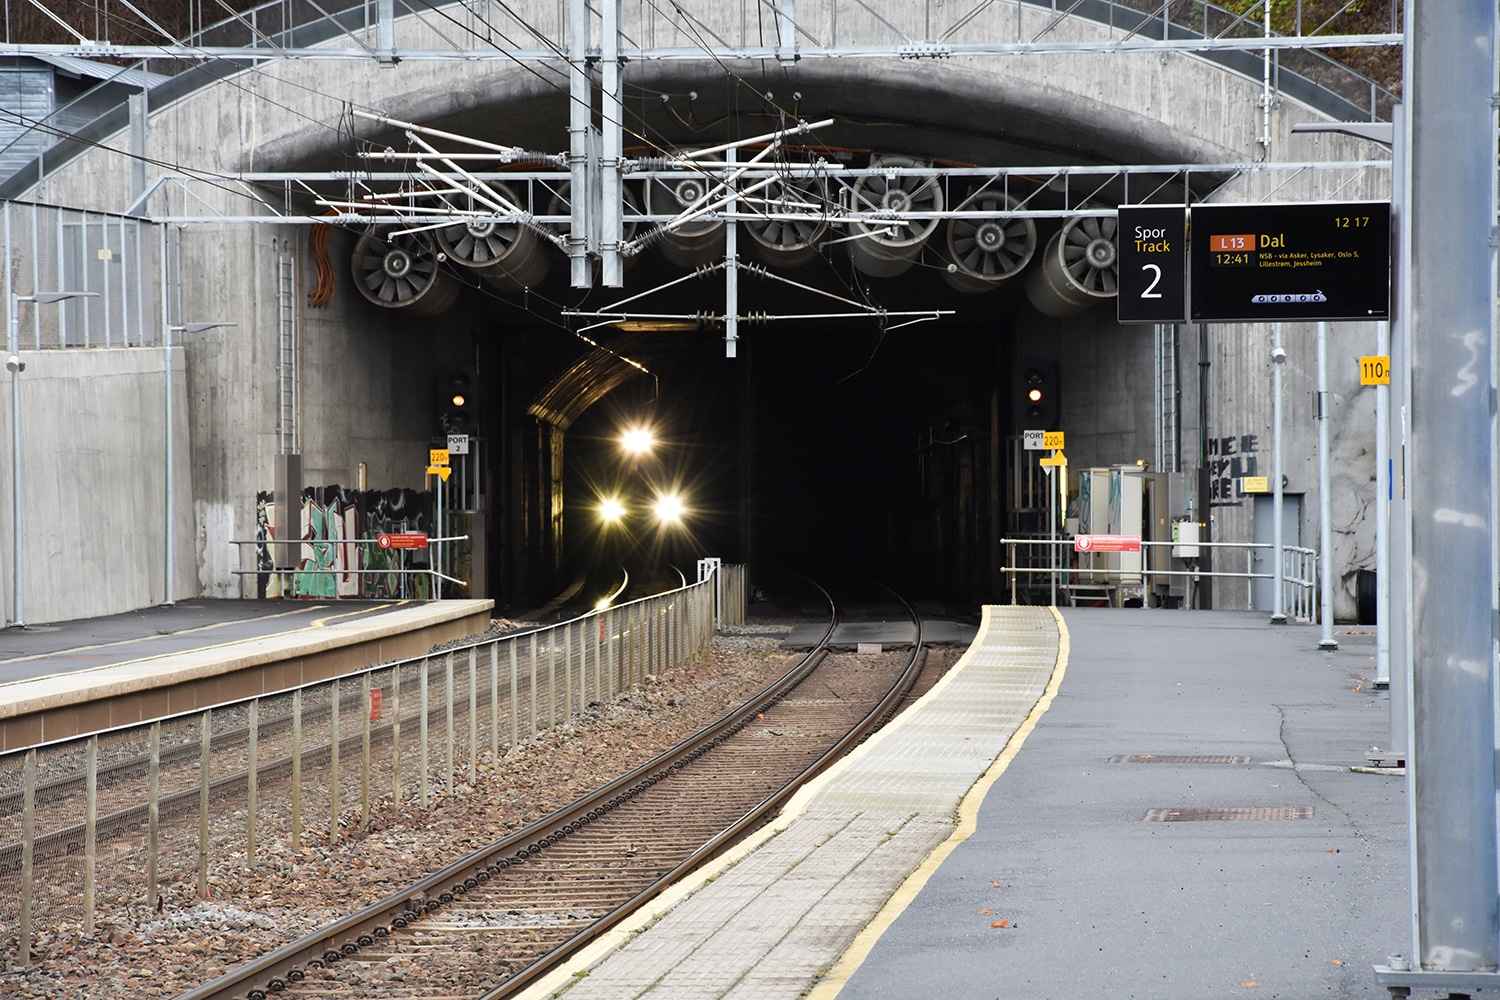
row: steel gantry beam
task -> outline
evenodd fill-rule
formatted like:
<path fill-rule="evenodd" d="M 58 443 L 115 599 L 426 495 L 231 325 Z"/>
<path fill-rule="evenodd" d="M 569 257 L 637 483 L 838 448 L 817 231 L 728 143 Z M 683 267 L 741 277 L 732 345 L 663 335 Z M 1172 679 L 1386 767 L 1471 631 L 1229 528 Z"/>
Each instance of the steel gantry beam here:
<path fill-rule="evenodd" d="M 950 44 L 907 43 L 883 45 L 801 46 L 796 49 L 795 59 L 887 59 L 910 60 L 1057 54 L 1140 52 L 1145 53 L 1188 53 L 1313 50 L 1394 46 L 1400 44 L 1400 35 L 1358 34 L 1308 37 L 1146 39 Z M 385 53 L 360 45 L 344 48 L 323 46 L 304 48 L 268 46 L 52 44 L 0 43 L 0 57 L 42 55 L 89 59 L 177 60 L 198 63 L 210 58 L 249 63 L 288 59 L 379 61 L 495 61 L 551 63 L 562 61 L 554 50 L 534 48 L 501 49 L 449 48 L 399 49 Z M 620 50 L 621 57 L 636 61 L 700 61 L 708 57 L 701 47 L 680 47 Z M 715 50 L 716 56 L 727 61 L 776 61 L 785 48 L 763 46 L 743 46 Z"/>
<path fill-rule="evenodd" d="M 885 16 L 860 0 L 824 0 L 813 19 L 799 19 L 795 0 L 761 0 L 775 26 L 775 41 L 767 44 L 719 0 L 676 0 L 668 9 L 648 4 L 623 24 L 619 4 L 605 3 L 583 15 L 613 22 L 601 28 L 620 39 L 619 54 L 634 61 L 702 59 L 708 47 L 722 60 L 766 60 L 788 65 L 803 59 L 854 58 L 928 59 L 976 56 L 1139 51 L 1209 52 L 1306 50 L 1402 45 L 1403 37 L 1393 16 L 1390 32 L 1348 33 L 1334 25 L 1347 6 L 1323 21 L 1296 7 L 1288 31 L 1264 31 L 1258 18 L 1269 9 L 1265 0 L 1236 11 L 1210 2 L 1175 10 L 1168 0 L 1146 11 L 1119 3 L 1059 4 L 1058 0 L 969 0 L 960 3 L 926 0 Z M 252 62 L 283 58 L 373 60 L 388 66 L 404 61 L 490 58 L 537 62 L 574 62 L 577 53 L 526 18 L 547 19 L 545 12 L 465 1 L 418 4 L 381 0 L 331 11 L 318 4 L 296 6 L 273 0 L 186 35 L 176 35 L 127 0 L 119 0 L 134 16 L 102 20 L 106 30 L 130 31 L 129 40 L 89 38 L 53 12 L 43 0 L 27 1 L 74 39 L 66 44 L 0 44 L 0 55 L 42 54 L 97 59 L 139 59 L 199 62 L 205 58 Z M 1058 38 L 1057 27 L 1075 17 L 1095 21 L 1109 29 L 1104 39 Z M 840 25 L 857 21 L 885 39 L 855 43 L 840 39 Z M 643 44 L 630 38 L 654 39 L 660 36 L 691 37 L 691 44 Z M 581 37 L 572 2 L 568 0 L 567 35 Z M 521 46 L 510 40 L 509 29 L 539 40 L 539 46 Z M 1042 14 L 1046 23 L 1039 31 L 1022 19 L 1022 13 Z"/>
<path fill-rule="evenodd" d="M 562 154 L 524 154 L 556 158 L 558 165 L 550 169 L 438 169 L 432 163 L 516 162 L 511 153 L 433 152 L 416 151 L 360 154 L 372 164 L 411 163 L 413 168 L 319 171 L 162 172 L 132 209 L 158 222 L 182 225 L 236 223 L 364 224 L 413 220 L 419 209 L 394 203 L 437 197 L 430 185 L 442 176 L 459 184 L 506 181 L 518 192 L 514 216 L 552 227 L 571 224 L 572 214 L 547 213 L 545 205 L 571 177 Z M 1309 174 L 1323 173 L 1340 178 L 1337 186 L 1348 187 L 1367 175 L 1389 175 L 1388 160 L 955 167 L 857 167 L 809 160 L 792 163 L 737 165 L 741 180 L 753 183 L 771 177 L 823 175 L 834 189 L 818 206 L 834 223 L 992 217 L 993 211 L 959 208 L 894 212 L 855 208 L 853 190 L 862 178 L 892 174 L 936 178 L 946 189 L 958 181 L 1016 197 L 1018 204 L 1003 214 L 1020 218 L 1059 219 L 1084 214 L 1113 215 L 1117 204 L 1195 204 L 1218 192 L 1217 202 L 1237 183 L 1263 177 L 1275 180 L 1267 194 L 1245 193 L 1239 200 L 1273 202 L 1280 183 Z M 218 211 L 149 213 L 150 202 L 169 189 L 218 188 L 234 184 L 261 214 L 234 214 Z M 702 179 L 727 164 L 686 161 L 679 167 L 643 167 L 642 161 L 621 157 L 620 172 L 623 181 Z M 624 199 L 620 208 L 626 223 L 666 224 L 685 215 L 681 209 L 659 210 Z M 454 217 L 507 217 L 508 210 L 462 209 L 451 205 L 444 212 Z M 775 211 L 719 212 L 714 217 L 741 221 L 777 218 Z M 338 216 L 316 211 L 318 205 L 340 209 Z M 519 150 L 494 144 L 495 150 Z"/>
<path fill-rule="evenodd" d="M 259 213 L 240 216 L 217 213 L 156 216 L 156 221 L 172 224 L 330 224 L 351 227 L 393 226 L 388 236 L 400 237 L 455 225 L 525 227 L 570 257 L 574 285 L 590 286 L 599 260 L 606 288 L 621 285 L 608 277 L 625 261 L 694 224 L 723 224 L 727 231 L 722 259 L 693 267 L 689 274 L 597 309 L 562 311 L 591 327 L 624 322 L 676 322 L 722 328 L 728 356 L 735 356 L 740 322 L 758 324 L 795 319 L 874 318 L 887 329 L 949 315 L 938 308 L 894 312 L 808 286 L 738 256 L 739 235 L 744 226 L 804 225 L 819 235 L 805 250 L 823 255 L 833 245 L 882 238 L 961 219 L 980 226 L 1016 219 L 1072 219 L 1082 216 L 1114 217 L 1119 204 L 1194 204 L 1209 194 L 1233 195 L 1236 182 L 1270 178 L 1257 197 L 1247 183 L 1240 200 L 1269 200 L 1291 179 L 1321 173 L 1336 192 L 1371 173 L 1387 173 L 1390 161 L 1014 167 L 950 167 L 880 163 L 856 167 L 814 156 L 786 157 L 788 138 L 805 137 L 830 122 L 811 122 L 717 146 L 654 157 L 598 157 L 537 153 L 358 111 L 356 116 L 403 130 L 411 148 L 361 153 L 371 165 L 410 164 L 403 170 L 162 175 L 135 206 L 139 210 L 170 186 L 212 185 L 241 191 Z M 828 311 L 817 313 L 740 313 L 737 284 L 742 273 L 829 299 Z M 642 302 L 687 280 L 718 274 L 725 279 L 724 311 L 710 314 L 654 309 Z M 883 189 L 929 187 L 940 193 L 925 209 L 920 201 L 890 204 L 865 190 L 874 179 Z M 493 169 L 516 163 L 544 163 L 537 169 Z"/>

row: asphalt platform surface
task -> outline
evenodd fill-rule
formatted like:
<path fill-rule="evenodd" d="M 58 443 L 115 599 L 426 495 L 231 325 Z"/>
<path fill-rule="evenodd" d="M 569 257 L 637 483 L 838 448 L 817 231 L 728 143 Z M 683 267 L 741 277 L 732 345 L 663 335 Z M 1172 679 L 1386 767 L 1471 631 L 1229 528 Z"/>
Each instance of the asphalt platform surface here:
<path fill-rule="evenodd" d="M 332 601 L 318 602 L 235 599 L 193 599 L 104 617 L 0 629 L 0 684 L 142 660 L 251 639 L 258 639 L 314 628 L 334 621 L 345 623 L 420 603 L 407 601 Z"/>
<path fill-rule="evenodd" d="M 1374 629 L 1340 627 L 1337 651 L 1320 651 L 1317 627 L 1271 624 L 1259 613 L 1070 609 L 1062 610 L 1071 645 L 1059 693 L 981 805 L 974 834 L 958 845 L 894 921 L 837 994 L 843 1000 L 932 996 L 959 998 L 1364 998 L 1390 1000 L 1371 970 L 1410 941 L 1404 777 L 1358 771 L 1372 745 L 1391 746 L 1387 692 L 1374 689 Z"/>

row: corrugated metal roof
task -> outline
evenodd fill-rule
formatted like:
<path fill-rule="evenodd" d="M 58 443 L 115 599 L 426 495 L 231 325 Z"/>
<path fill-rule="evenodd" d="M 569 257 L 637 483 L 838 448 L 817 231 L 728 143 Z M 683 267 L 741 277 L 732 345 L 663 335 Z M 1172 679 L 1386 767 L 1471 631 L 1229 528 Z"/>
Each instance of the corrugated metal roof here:
<path fill-rule="evenodd" d="M 75 76 L 113 82 L 125 86 L 147 89 L 169 79 L 167 75 L 152 73 L 130 68 L 123 68 L 112 64 L 74 57 L 45 54 L 30 54 L 29 58 L 48 64 L 60 71 Z"/>
<path fill-rule="evenodd" d="M 0 122 L 0 176 L 9 177 L 35 159 L 54 139 L 45 132 L 32 129 L 31 124 L 47 117 L 53 109 L 52 71 L 44 65 L 3 70 L 4 85 L 0 105 L 9 113 L 8 120 Z"/>

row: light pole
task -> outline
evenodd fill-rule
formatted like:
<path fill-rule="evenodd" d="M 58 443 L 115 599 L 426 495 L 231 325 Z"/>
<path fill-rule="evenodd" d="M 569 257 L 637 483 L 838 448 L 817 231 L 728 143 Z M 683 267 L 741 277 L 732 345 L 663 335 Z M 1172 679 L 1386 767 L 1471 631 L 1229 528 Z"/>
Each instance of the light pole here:
<path fill-rule="evenodd" d="M 19 304 L 23 302 L 40 303 L 53 303 L 76 297 L 95 296 L 96 292 L 82 291 L 61 291 L 57 292 L 34 292 L 28 295 L 10 294 L 6 369 L 11 373 L 12 430 L 12 525 L 13 613 L 10 627 L 25 628 L 23 575 L 24 559 L 22 484 L 20 375 L 26 366 L 19 356 L 20 344 Z"/>
<path fill-rule="evenodd" d="M 1317 363 L 1318 401 L 1317 405 L 1318 439 L 1320 550 L 1320 609 L 1319 614 L 1322 632 L 1318 648 L 1326 651 L 1339 648 L 1333 632 L 1333 568 L 1331 514 L 1332 509 L 1329 446 L 1329 425 L 1326 354 L 1327 322 L 1318 322 L 1317 327 Z"/>
<path fill-rule="evenodd" d="M 174 578 L 174 511 L 173 490 L 174 486 L 173 463 L 174 452 L 173 407 L 172 333 L 195 333 L 221 327 L 237 326 L 234 322 L 216 321 L 170 325 L 166 327 L 167 334 L 164 338 L 164 369 L 165 391 L 164 399 L 165 453 L 164 485 L 165 491 L 164 514 L 165 559 L 164 576 L 164 598 L 162 606 L 169 607 L 175 605 Z"/>
<path fill-rule="evenodd" d="M 1288 356 L 1281 343 L 1282 328 L 1279 322 L 1273 325 L 1274 337 L 1271 359 L 1273 364 L 1273 557 L 1273 611 L 1270 621 L 1274 624 L 1285 624 L 1287 620 L 1285 609 L 1284 580 L 1283 493 L 1282 449 L 1281 433 L 1282 427 L 1282 369 Z"/>

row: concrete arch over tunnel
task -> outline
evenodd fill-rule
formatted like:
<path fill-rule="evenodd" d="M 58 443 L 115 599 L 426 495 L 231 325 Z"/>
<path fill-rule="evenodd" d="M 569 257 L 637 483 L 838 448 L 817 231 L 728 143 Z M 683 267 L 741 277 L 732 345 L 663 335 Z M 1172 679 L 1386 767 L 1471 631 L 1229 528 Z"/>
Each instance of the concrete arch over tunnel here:
<path fill-rule="evenodd" d="M 446 363 L 477 365 L 493 467 L 486 473 L 492 592 L 517 605 L 544 595 L 569 568 L 563 520 L 576 505 L 560 450 L 536 421 L 568 430 L 570 443 L 603 438 L 607 421 L 632 408 L 670 409 L 679 384 L 701 464 L 718 464 L 714 554 L 746 559 L 790 553 L 799 539 L 837 541 L 827 548 L 879 572 L 914 567 L 935 591 L 962 601 L 997 591 L 1000 536 L 1025 527 L 1013 480 L 1011 371 L 1018 359 L 1042 353 L 1060 363 L 1070 459 L 1097 467 L 1160 460 L 1165 452 L 1183 477 L 1199 477 L 1210 437 L 1245 437 L 1266 423 L 1263 401 L 1238 387 L 1258 377 L 1257 332 L 1233 333 L 1203 352 L 1193 335 L 1116 325 L 1107 295 L 1061 316 L 1038 308 L 1021 279 L 955 290 L 941 224 L 896 274 L 871 274 L 854 265 L 838 230 L 807 260 L 779 271 L 803 288 L 740 273 L 741 313 L 861 311 L 865 317 L 745 325 L 739 362 L 724 360 L 720 322 L 639 341 L 568 313 L 678 281 L 692 269 L 652 248 L 635 258 L 620 290 L 572 289 L 562 248 L 542 238 L 534 252 L 551 258 L 543 275 L 510 288 L 440 260 L 454 302 L 435 316 L 379 306 L 354 291 L 361 226 L 334 226 L 326 254 L 337 287 L 329 306 L 299 305 L 304 483 L 347 482 L 361 462 L 374 482 L 415 485 L 436 433 L 430 379 Z M 1056 174 L 1026 168 L 1140 164 L 1203 164 L 1201 173 L 1168 183 L 1207 198 L 1232 175 L 1216 165 L 1371 157 L 1365 146 L 1335 137 L 1291 138 L 1290 125 L 1321 114 L 1286 97 L 1266 113 L 1261 82 L 1189 53 L 1083 52 L 938 59 L 665 60 L 628 63 L 623 72 L 631 153 L 705 145 L 774 129 L 785 114 L 834 122 L 800 145 L 833 163 L 866 168 L 874 155 L 931 165 L 1008 169 L 1030 204 L 1058 210 L 1113 206 L 1127 195 L 1118 178 L 1056 191 Z M 144 139 L 152 161 L 223 174 L 406 168 L 351 156 L 357 150 L 408 149 L 402 131 L 348 117 L 351 106 L 555 157 L 567 152 L 568 101 L 562 68 L 489 61 L 271 62 L 153 111 Z M 292 254 L 310 274 L 308 226 L 282 222 L 213 224 L 209 214 L 252 215 L 238 184 L 165 184 L 144 205 L 154 217 L 184 218 L 182 315 L 238 315 L 234 338 L 188 340 L 194 504 L 233 510 L 244 525 L 278 461 L 273 400 L 277 335 L 276 261 Z M 81 156 L 25 193 L 30 198 L 113 211 L 134 202 L 127 169 L 104 147 Z M 564 425 L 537 415 L 549 391 L 580 388 L 566 373 L 602 351 L 639 360 Z M 1241 174 L 1216 196 L 1249 200 L 1281 185 L 1280 198 L 1312 198 L 1332 189 L 1383 197 L 1382 176 L 1348 178 L 1358 170 L 1285 182 Z M 715 316 L 726 308 L 722 273 L 660 291 L 648 311 Z M 834 441 L 832 471 L 818 480 L 823 499 L 803 517 L 777 477 L 818 465 L 813 452 L 787 441 Z M 257 179 L 253 189 L 282 212 L 320 214 L 303 189 Z M 564 164 L 554 179 L 519 192 L 532 215 L 554 215 Z M 1048 240 L 1068 219 L 1039 217 L 1028 273 L 1041 269 Z M 1007 6 L 994 38 L 1018 23 L 1041 30 L 1053 13 Z M 1080 42 L 1109 36 L 1101 26 L 1069 17 L 1055 30 Z M 855 517 L 843 495 L 867 503 L 893 481 L 902 498 Z M 1211 355 L 1223 361 L 1225 384 L 1199 384 L 1189 373 Z M 943 309 L 944 318 L 904 327 L 891 313 Z M 850 46 L 882 37 L 878 26 L 848 24 Z M 973 190 L 955 182 L 944 197 L 960 204 Z M 740 255 L 756 250 L 741 226 Z M 1161 392 L 1175 401 L 1164 425 Z M 125 133 L 104 144 L 124 151 Z M 873 5 L 894 18 L 899 4 Z"/>

